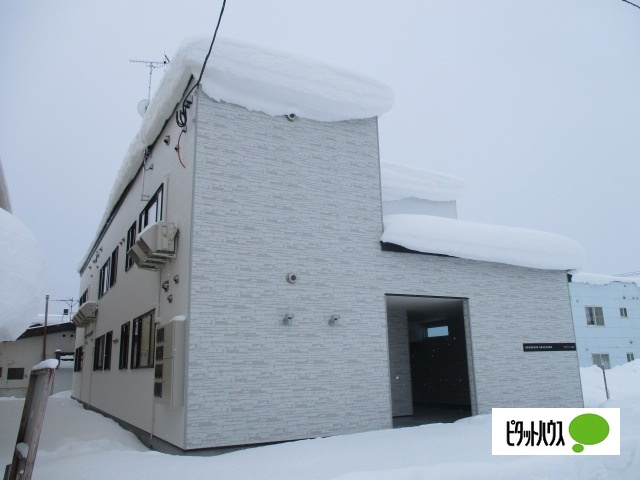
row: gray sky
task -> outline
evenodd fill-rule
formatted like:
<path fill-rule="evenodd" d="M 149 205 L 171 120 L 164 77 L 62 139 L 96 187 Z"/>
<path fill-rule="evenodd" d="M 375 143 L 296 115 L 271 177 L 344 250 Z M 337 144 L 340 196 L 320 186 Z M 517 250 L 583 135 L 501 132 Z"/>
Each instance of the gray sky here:
<path fill-rule="evenodd" d="M 465 0 L 454 1 L 306 0 L 229 0 L 219 35 L 314 58 L 359 72 L 387 83 L 395 92 L 395 106 L 380 119 L 380 148 L 383 159 L 421 166 L 465 179 L 470 187 L 457 206 L 460 219 L 543 230 L 567 236 L 582 244 L 588 256 L 583 270 L 610 274 L 640 271 L 638 207 L 640 200 L 640 10 L 618 0 Z M 221 1 L 114 0 L 107 2 L 71 0 L 0 1 L 0 151 L 14 213 L 43 243 L 47 264 L 46 292 L 54 298 L 78 297 L 77 266 L 96 233 L 116 173 L 141 120 L 135 106 L 147 93 L 148 69 L 128 59 L 162 59 L 165 52 L 170 58 L 184 36 L 213 33 Z M 154 89 L 164 70 L 158 68 L 153 75 Z M 65 307 L 58 302 L 53 313 Z"/>

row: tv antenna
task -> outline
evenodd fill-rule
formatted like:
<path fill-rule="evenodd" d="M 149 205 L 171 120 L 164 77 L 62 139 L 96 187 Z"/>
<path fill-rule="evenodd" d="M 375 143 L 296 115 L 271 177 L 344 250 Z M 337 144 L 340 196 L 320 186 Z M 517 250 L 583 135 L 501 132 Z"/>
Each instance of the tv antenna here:
<path fill-rule="evenodd" d="M 128 60 L 132 63 L 140 63 L 145 64 L 148 69 L 149 67 L 149 73 L 148 94 L 147 98 L 139 102 L 138 107 L 138 111 L 142 117 L 143 116 L 149 104 L 150 100 L 151 85 L 153 70 L 162 67 L 166 67 L 170 62 L 169 58 L 165 54 L 163 60 L 160 61 L 133 59 Z"/>

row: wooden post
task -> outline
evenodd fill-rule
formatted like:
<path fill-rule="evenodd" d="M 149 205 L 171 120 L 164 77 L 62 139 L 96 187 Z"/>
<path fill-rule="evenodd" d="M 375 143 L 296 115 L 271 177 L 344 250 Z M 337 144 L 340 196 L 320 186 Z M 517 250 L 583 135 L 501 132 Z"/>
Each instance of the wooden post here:
<path fill-rule="evenodd" d="M 31 371 L 29 383 L 18 433 L 12 462 L 7 480 L 30 480 L 32 474 L 47 403 L 52 389 L 55 371 L 52 367 L 45 366 Z"/>

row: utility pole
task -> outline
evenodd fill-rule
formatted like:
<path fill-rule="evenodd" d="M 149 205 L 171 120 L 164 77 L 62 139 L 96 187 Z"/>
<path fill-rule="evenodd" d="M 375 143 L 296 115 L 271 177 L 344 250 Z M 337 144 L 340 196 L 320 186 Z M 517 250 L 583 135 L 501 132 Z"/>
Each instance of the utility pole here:
<path fill-rule="evenodd" d="M 47 335 L 48 313 L 49 299 L 49 295 L 46 295 L 45 314 L 44 324 L 43 337 L 42 357 L 42 361 L 46 359 L 46 353 Z"/>

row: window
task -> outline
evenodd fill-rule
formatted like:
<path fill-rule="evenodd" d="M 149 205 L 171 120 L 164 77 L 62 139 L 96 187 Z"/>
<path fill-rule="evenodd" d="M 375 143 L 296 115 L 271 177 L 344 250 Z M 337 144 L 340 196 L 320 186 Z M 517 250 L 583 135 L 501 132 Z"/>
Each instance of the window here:
<path fill-rule="evenodd" d="M 592 354 L 592 358 L 593 364 L 605 369 L 609 369 L 611 368 L 610 363 L 609 354 L 601 354 L 595 353 L 597 354 Z"/>
<path fill-rule="evenodd" d="M 0 379 L 2 376 L 2 367 L 0 367 Z"/>
<path fill-rule="evenodd" d="M 133 327 L 131 345 L 131 369 L 153 367 L 153 342 L 154 312 L 152 311 L 138 318 L 133 321 Z"/>
<path fill-rule="evenodd" d="M 98 298 L 101 298 L 109 289 L 109 288 L 114 286 L 116 282 L 117 272 L 118 251 L 119 247 L 116 247 L 101 269 L 99 279 L 99 291 Z"/>
<path fill-rule="evenodd" d="M 77 348 L 76 348 L 75 352 L 74 361 L 74 372 L 78 372 L 82 371 L 83 363 L 83 347 L 81 346 Z"/>
<path fill-rule="evenodd" d="M 634 361 L 634 353 L 628 353 L 626 354 L 627 360 L 627 362 L 630 362 Z"/>
<path fill-rule="evenodd" d="M 104 335 L 96 338 L 94 345 L 94 358 L 93 369 L 94 371 L 99 370 L 103 370 L 104 366 L 105 339 Z"/>
<path fill-rule="evenodd" d="M 88 301 L 88 289 L 86 289 L 80 298 L 78 303 L 80 307 L 81 306 Z"/>
<path fill-rule="evenodd" d="M 134 263 L 132 258 L 130 257 L 128 253 L 131 247 L 135 244 L 136 238 L 136 229 L 137 225 L 135 221 L 134 222 L 129 229 L 127 233 L 126 253 L 125 266 L 125 271 L 128 271 L 132 267 Z"/>
<path fill-rule="evenodd" d="M 626 307 L 620 307 L 619 309 L 620 313 L 620 317 L 624 318 L 628 318 L 627 310 Z"/>
<path fill-rule="evenodd" d="M 111 331 L 95 339 L 94 358 L 93 370 L 110 370 L 112 345 L 113 332 Z"/>
<path fill-rule="evenodd" d="M 110 269 L 111 267 L 110 276 L 110 281 L 109 286 L 112 287 L 115 285 L 117 276 L 118 254 L 119 248 L 117 245 L 111 255 L 110 262 Z"/>
<path fill-rule="evenodd" d="M 429 338 L 440 337 L 444 337 L 449 335 L 449 330 L 447 325 L 443 325 L 439 326 L 422 326 L 422 336 L 423 340 Z"/>
<path fill-rule="evenodd" d="M 129 337 L 130 339 L 130 321 L 121 326 L 120 341 L 119 364 L 119 369 L 126 369 L 128 365 Z"/>
<path fill-rule="evenodd" d="M 138 233 L 142 231 L 145 227 L 158 221 L 162 220 L 163 187 L 161 186 L 149 201 L 146 207 L 139 215 L 138 228 Z"/>
<path fill-rule="evenodd" d="M 8 368 L 7 376 L 7 380 L 20 380 L 24 379 L 24 368 Z"/>
<path fill-rule="evenodd" d="M 586 306 L 585 308 L 587 321 L 587 325 L 596 326 L 604 326 L 604 319 L 602 307 Z"/>
<path fill-rule="evenodd" d="M 99 287 L 98 298 L 101 298 L 108 290 L 110 286 L 111 258 L 108 258 L 103 266 L 100 271 L 99 280 Z"/>
<path fill-rule="evenodd" d="M 111 356 L 113 337 L 113 331 L 109 331 L 105 336 L 104 354 L 104 358 L 103 369 L 106 370 L 110 370 L 111 362 Z"/>

